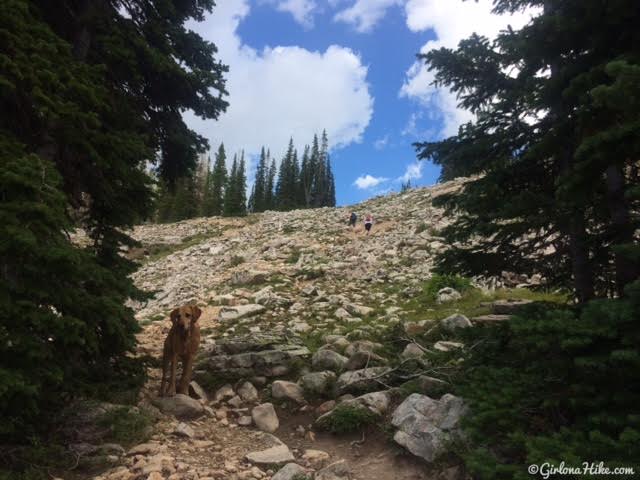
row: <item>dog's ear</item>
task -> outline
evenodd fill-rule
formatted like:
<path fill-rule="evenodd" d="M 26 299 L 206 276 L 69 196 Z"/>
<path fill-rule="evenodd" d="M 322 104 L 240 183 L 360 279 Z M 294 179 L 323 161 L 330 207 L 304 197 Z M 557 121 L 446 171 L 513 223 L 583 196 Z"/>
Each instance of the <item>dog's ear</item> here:
<path fill-rule="evenodd" d="M 179 309 L 177 308 L 170 312 L 170 317 L 172 324 L 176 324 L 179 313 Z"/>
<path fill-rule="evenodd" d="M 196 306 L 193 306 L 191 307 L 192 311 L 192 317 L 191 322 L 194 323 L 198 320 L 201 315 L 202 312 L 200 308 Z"/>

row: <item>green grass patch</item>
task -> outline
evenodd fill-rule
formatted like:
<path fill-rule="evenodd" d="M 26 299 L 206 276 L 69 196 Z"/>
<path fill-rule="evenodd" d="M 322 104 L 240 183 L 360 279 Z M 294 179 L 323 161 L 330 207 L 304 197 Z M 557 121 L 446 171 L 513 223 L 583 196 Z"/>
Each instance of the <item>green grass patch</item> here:
<path fill-rule="evenodd" d="M 212 231 L 204 232 L 186 237 L 178 244 L 153 244 L 145 247 L 149 252 L 148 258 L 142 259 L 142 263 L 154 262 L 171 254 L 199 244 L 209 239 L 220 236 L 220 230 L 214 230 Z"/>
<path fill-rule="evenodd" d="M 233 267 L 243 264 L 246 261 L 244 257 L 243 256 L 235 255 L 231 257 L 230 262 L 230 266 Z"/>
<path fill-rule="evenodd" d="M 333 410 L 331 414 L 320 421 L 318 426 L 333 433 L 341 434 L 358 431 L 365 427 L 378 422 L 379 417 L 365 407 L 345 404 L 340 404 Z"/>
<path fill-rule="evenodd" d="M 143 410 L 129 407 L 120 407 L 107 412 L 98 422 L 101 427 L 108 428 L 110 432 L 106 440 L 120 444 L 126 447 L 132 445 L 146 441 L 149 437 L 152 420 L 151 416 Z"/>

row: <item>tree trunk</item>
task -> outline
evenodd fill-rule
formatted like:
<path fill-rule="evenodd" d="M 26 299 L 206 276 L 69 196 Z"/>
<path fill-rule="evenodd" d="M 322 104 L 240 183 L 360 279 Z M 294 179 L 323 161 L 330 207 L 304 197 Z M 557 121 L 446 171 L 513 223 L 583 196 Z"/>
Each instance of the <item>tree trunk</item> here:
<path fill-rule="evenodd" d="M 617 165 L 610 165 L 605 172 L 606 177 L 607 199 L 608 207 L 610 215 L 613 245 L 633 244 L 634 240 L 634 228 L 631 221 L 628 204 L 625 199 L 625 183 L 624 174 L 621 167 Z M 624 253 L 614 252 L 615 282 L 615 289 L 618 296 L 623 296 L 624 287 L 638 277 L 638 266 L 630 259 L 625 257 Z"/>

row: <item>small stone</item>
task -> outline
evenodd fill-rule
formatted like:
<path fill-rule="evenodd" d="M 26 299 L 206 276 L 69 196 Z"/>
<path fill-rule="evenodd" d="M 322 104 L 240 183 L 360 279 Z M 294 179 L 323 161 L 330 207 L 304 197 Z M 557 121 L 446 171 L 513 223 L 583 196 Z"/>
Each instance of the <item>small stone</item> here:
<path fill-rule="evenodd" d="M 195 436 L 195 432 L 193 428 L 187 424 L 182 422 L 176 426 L 176 427 L 173 433 L 178 436 L 190 438 L 192 438 Z"/>
<path fill-rule="evenodd" d="M 457 329 L 468 328 L 472 326 L 472 324 L 469 319 L 465 316 L 461 314 L 454 314 L 441 320 L 441 324 L 444 329 L 450 332 L 453 332 Z"/>
<path fill-rule="evenodd" d="M 315 370 L 324 370 L 341 371 L 344 367 L 348 360 L 347 358 L 334 351 L 327 349 L 319 350 L 312 356 L 312 365 Z"/>
<path fill-rule="evenodd" d="M 227 401 L 228 404 L 235 408 L 239 408 L 241 407 L 243 402 L 241 397 L 237 395 Z"/>
<path fill-rule="evenodd" d="M 345 460 L 341 460 L 329 465 L 316 473 L 314 479 L 317 480 L 347 480 L 350 478 L 351 474 L 350 470 Z"/>
<path fill-rule="evenodd" d="M 244 416 L 240 416 L 237 421 L 238 425 L 243 426 L 248 426 L 252 425 L 253 421 L 252 417 L 247 415 L 242 415 Z"/>
<path fill-rule="evenodd" d="M 219 402 L 233 397 L 236 395 L 231 385 L 226 384 L 218 389 L 215 393 L 214 396 L 214 400 L 215 402 Z"/>
<path fill-rule="evenodd" d="M 439 341 L 434 344 L 434 348 L 437 350 L 444 352 L 448 352 L 452 350 L 459 349 L 464 347 L 464 344 L 459 342 L 447 341 Z"/>
<path fill-rule="evenodd" d="M 305 478 L 307 474 L 307 470 L 300 466 L 294 463 L 288 463 L 282 468 L 274 475 L 273 475 L 271 480 L 296 480 L 300 479 Z"/>
<path fill-rule="evenodd" d="M 197 382 L 191 381 L 189 385 L 189 395 L 193 398 L 206 402 L 208 401 L 207 394 Z"/>
<path fill-rule="evenodd" d="M 409 343 L 402 352 L 400 356 L 404 359 L 417 358 L 421 358 L 424 354 L 423 350 L 418 344 L 414 343 Z"/>
<path fill-rule="evenodd" d="M 308 466 L 312 468 L 317 470 L 322 468 L 328 464 L 330 459 L 329 453 L 320 450 L 306 449 L 302 457 Z"/>
<path fill-rule="evenodd" d="M 257 402 L 259 398 L 257 389 L 249 382 L 245 382 L 238 388 L 237 392 L 238 394 L 244 402 L 252 403 Z"/>
<path fill-rule="evenodd" d="M 272 403 L 265 403 L 252 408 L 251 415 L 254 422 L 259 429 L 266 432 L 275 432 L 279 426 L 279 421 Z"/>
<path fill-rule="evenodd" d="M 292 382 L 286 381 L 278 380 L 273 382 L 272 387 L 272 394 L 273 398 L 278 399 L 285 399 L 292 400 L 300 404 L 306 403 L 304 398 L 304 394 L 302 388 L 297 384 Z"/>

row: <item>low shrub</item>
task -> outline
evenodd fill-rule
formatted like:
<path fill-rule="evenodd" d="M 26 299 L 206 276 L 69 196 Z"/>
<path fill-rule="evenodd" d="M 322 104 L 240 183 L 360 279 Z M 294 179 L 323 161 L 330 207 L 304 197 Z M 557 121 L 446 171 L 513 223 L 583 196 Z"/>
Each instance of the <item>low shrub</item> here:
<path fill-rule="evenodd" d="M 318 426 L 333 433 L 347 433 L 360 430 L 364 427 L 376 423 L 379 417 L 365 407 L 345 404 L 340 404 L 333 410 L 331 414 L 320 421 Z"/>

